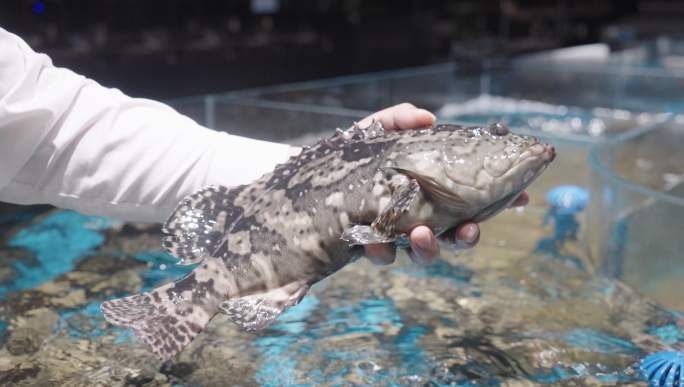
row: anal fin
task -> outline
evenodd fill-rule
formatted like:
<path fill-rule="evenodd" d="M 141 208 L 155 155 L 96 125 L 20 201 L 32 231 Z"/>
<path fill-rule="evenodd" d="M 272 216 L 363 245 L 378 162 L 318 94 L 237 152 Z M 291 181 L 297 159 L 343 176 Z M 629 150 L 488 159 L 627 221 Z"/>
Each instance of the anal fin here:
<path fill-rule="evenodd" d="M 220 304 L 219 309 L 220 312 L 227 315 L 234 323 L 249 330 L 255 330 L 265 328 L 275 321 L 280 315 L 288 309 L 299 304 L 307 293 L 310 287 L 308 284 L 302 284 L 292 283 L 283 287 L 263 293 L 257 294 L 231 299 Z"/>

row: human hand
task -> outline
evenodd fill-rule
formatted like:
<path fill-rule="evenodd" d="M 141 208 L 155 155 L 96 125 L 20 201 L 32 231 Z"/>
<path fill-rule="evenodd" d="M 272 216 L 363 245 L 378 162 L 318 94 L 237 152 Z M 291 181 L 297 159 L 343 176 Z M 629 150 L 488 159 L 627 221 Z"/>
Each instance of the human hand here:
<path fill-rule="evenodd" d="M 408 103 L 403 103 L 378 112 L 360 121 L 358 126 L 367 127 L 374 121 L 380 121 L 385 129 L 394 130 L 414 129 L 434 124 L 436 117 L 431 113 L 423 109 L 419 109 Z M 414 262 L 420 265 L 426 265 L 432 263 L 439 257 L 440 249 L 432 230 L 425 226 L 418 226 L 410 231 L 409 239 L 411 247 L 409 255 Z M 440 235 L 439 239 L 448 243 L 457 245 L 459 249 L 467 249 L 476 245 L 479 241 L 480 233 L 478 225 L 473 222 L 467 222 Z M 396 254 L 396 247 L 389 244 L 370 244 L 364 246 L 367 258 L 372 262 L 379 265 L 386 265 L 394 262 Z M 525 206 L 529 201 L 528 194 L 524 192 L 512 203 L 511 207 Z"/>

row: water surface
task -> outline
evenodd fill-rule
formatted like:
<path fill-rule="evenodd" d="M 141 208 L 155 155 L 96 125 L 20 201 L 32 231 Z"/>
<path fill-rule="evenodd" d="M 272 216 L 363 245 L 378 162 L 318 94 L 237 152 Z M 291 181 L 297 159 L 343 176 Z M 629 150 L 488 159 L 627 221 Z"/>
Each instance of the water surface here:
<path fill-rule="evenodd" d="M 553 224 L 542 226 L 545 208 L 533 206 L 522 211 L 508 210 L 483 226 L 483 237 L 477 248 L 454 257 L 446 246 L 439 262 L 420 268 L 401 254 L 394 265 L 379 268 L 362 259 L 314 286 L 301 304 L 288 311 L 267 330 L 247 332 L 220 315 L 175 359 L 163 363 L 129 331 L 107 324 L 98 309 L 101 301 L 147 290 L 181 276 L 193 267 L 173 265 L 176 260 L 162 251 L 160 225 L 114 222 L 69 211 L 53 211 L 14 226 L 0 248 L 0 269 L 5 273 L 2 278 L 0 376 L 3 385 L 210 386 L 524 386 L 564 383 L 570 385 L 627 385 L 635 383 L 634 364 L 647 353 L 681 347 L 683 316 L 639 295 L 617 281 L 595 276 L 580 257 L 576 242 L 556 239 Z"/>

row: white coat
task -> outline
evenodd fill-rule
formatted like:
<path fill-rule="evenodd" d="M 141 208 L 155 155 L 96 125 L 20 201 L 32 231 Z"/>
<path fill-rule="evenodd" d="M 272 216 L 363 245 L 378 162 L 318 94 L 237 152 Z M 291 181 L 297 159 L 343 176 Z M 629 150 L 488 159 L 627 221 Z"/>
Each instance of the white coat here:
<path fill-rule="evenodd" d="M 0 28 L 0 201 L 19 204 L 50 204 L 88 214 L 123 220 L 163 222 L 182 199 L 201 187 L 213 184 L 234 185 L 249 183 L 288 159 L 289 146 L 234 136 L 204 128 L 166 105 L 150 100 L 128 97 L 118 90 L 104 87 L 93 81 L 66 69 L 54 67 L 48 56 L 34 52 L 21 38 Z"/>

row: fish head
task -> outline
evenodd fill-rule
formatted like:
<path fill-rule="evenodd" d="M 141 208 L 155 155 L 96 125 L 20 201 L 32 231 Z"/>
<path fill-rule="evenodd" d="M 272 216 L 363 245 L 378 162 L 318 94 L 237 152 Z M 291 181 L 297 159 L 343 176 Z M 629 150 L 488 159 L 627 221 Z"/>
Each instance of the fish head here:
<path fill-rule="evenodd" d="M 421 135 L 403 139 L 396 144 L 394 152 L 388 156 L 392 160 L 385 165 L 394 168 L 410 177 L 417 179 L 421 186 L 438 198 L 449 201 L 463 211 L 467 206 L 471 213 L 480 213 L 486 208 L 499 210 L 512 203 L 526 187 L 541 174 L 551 161 L 555 158 L 556 152 L 552 144 L 540 142 L 538 138 L 513 133 L 505 124 L 496 123 L 488 126 L 466 127 L 454 125 L 440 125 L 421 130 Z"/>
<path fill-rule="evenodd" d="M 548 143 L 542 144 L 538 138 L 513 133 L 505 124 L 496 123 L 485 127 L 469 127 L 456 130 L 451 130 L 449 135 L 444 137 L 441 155 L 445 176 L 460 186 L 471 187 L 479 190 L 494 191 L 499 191 L 504 194 L 524 184 L 537 175 L 553 160 L 555 153 L 554 146 Z"/>

